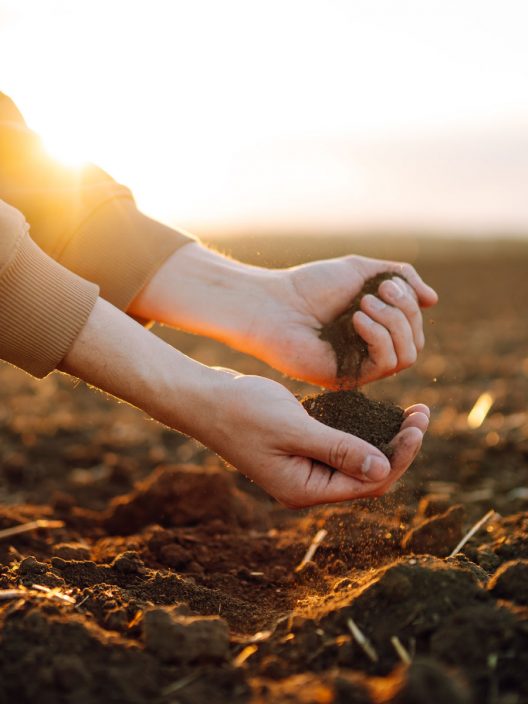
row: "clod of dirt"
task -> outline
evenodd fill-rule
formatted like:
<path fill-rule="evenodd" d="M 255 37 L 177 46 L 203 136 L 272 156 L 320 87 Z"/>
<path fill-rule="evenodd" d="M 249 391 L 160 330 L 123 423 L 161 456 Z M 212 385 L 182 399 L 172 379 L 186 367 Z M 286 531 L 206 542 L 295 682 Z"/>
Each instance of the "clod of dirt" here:
<path fill-rule="evenodd" d="M 146 650 L 152 653 L 164 662 L 185 663 L 203 661 L 221 661 L 226 659 L 229 653 L 229 636 L 227 624 L 224 620 L 218 617 L 196 617 L 173 614 L 166 609 L 156 608 L 146 612 L 143 619 L 143 633 Z"/>
<path fill-rule="evenodd" d="M 237 525 L 242 526 L 267 527 L 267 518 L 265 510 L 251 497 L 238 489 L 231 474 L 225 470 L 187 465 L 162 467 L 137 486 L 135 491 L 127 495 L 117 497 L 111 504 L 105 523 L 107 529 L 113 533 L 128 535 L 151 524 L 160 524 L 164 526 L 191 526 L 219 520 L 230 526 Z"/>
<path fill-rule="evenodd" d="M 320 339 L 330 343 L 335 353 L 337 366 L 337 377 L 348 377 L 358 380 L 361 370 L 362 364 L 368 357 L 368 346 L 355 330 L 352 321 L 353 314 L 360 310 L 361 299 L 367 294 L 377 294 L 379 286 L 384 281 L 395 277 L 394 273 L 388 272 L 383 272 L 367 280 L 359 293 L 353 300 L 350 306 L 337 318 L 333 321 L 324 325 L 319 332 Z"/>
<path fill-rule="evenodd" d="M 309 414 L 317 420 L 327 425 L 356 436 L 377 447 L 389 457 L 390 453 L 389 443 L 399 431 L 404 418 L 404 413 L 402 409 L 394 404 L 376 401 L 368 398 L 357 390 L 341 390 L 307 397 L 300 401 Z"/>
<path fill-rule="evenodd" d="M 528 605 L 528 560 L 521 559 L 504 563 L 495 573 L 488 584 L 488 588 L 496 597 L 509 600 L 522 605 Z"/>
<path fill-rule="evenodd" d="M 463 524 L 465 516 L 465 511 L 463 505 L 454 505 L 444 513 L 431 517 L 408 531 L 402 539 L 402 548 L 408 552 L 418 554 L 428 554 L 440 557 L 445 557 L 449 555 L 463 537 Z"/>
<path fill-rule="evenodd" d="M 377 700 L 378 704 L 422 704 L 426 702 L 430 704 L 470 704 L 471 699 L 466 686 L 455 677 L 452 672 L 433 660 L 423 658 L 414 660 L 408 667 L 399 667 L 393 674 L 389 681 L 384 681 L 380 688 L 380 696 Z"/>
<path fill-rule="evenodd" d="M 89 547 L 81 543 L 59 543 L 53 547 L 52 554 L 65 560 L 89 560 L 91 556 Z"/>

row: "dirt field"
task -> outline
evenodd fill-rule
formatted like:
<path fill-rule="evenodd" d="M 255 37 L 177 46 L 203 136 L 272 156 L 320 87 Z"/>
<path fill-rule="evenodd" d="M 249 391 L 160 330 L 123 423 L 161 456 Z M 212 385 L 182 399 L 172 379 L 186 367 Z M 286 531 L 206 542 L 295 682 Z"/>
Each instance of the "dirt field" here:
<path fill-rule="evenodd" d="M 427 349 L 413 369 L 369 388 L 369 394 L 405 405 L 418 401 L 430 404 L 434 417 L 421 455 L 393 493 L 381 499 L 297 512 L 285 511 L 200 446 L 145 419 L 142 414 L 56 375 L 39 383 L 9 367 L 0 365 L 0 530 L 36 519 L 63 521 L 63 527 L 41 528 L 0 541 L 0 703 L 190 703 L 415 704 L 527 704 L 528 692 L 528 246 L 432 245 L 424 250 L 411 245 L 425 278 L 440 291 L 441 305 L 426 315 Z M 248 242 L 227 244 L 234 253 L 260 252 L 253 261 L 276 265 L 313 257 L 339 255 L 351 246 L 343 240 L 314 243 L 300 255 L 298 241 Z M 184 351 L 207 362 L 282 378 L 257 362 L 196 337 L 164 332 Z M 489 392 L 495 401 L 481 427 L 470 429 L 466 417 L 480 395 Z M 496 513 L 455 557 L 447 557 L 470 527 L 492 508 Z M 326 531 L 317 552 L 301 571 L 296 569 L 317 532 Z M 284 380 L 297 393 L 314 389 Z M 361 647 L 354 626 L 359 628 L 369 642 Z M 381 255 L 389 255 L 387 245 L 377 245 Z"/>

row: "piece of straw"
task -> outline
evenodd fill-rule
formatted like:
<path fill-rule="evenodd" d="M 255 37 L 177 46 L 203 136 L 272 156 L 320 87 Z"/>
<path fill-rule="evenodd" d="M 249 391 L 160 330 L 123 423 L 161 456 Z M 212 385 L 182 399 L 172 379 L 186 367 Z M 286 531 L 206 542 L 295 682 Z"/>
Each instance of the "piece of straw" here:
<path fill-rule="evenodd" d="M 468 541 L 473 537 L 473 535 L 479 531 L 481 527 L 485 525 L 496 513 L 492 508 L 470 529 L 454 549 L 449 556 L 451 558 L 457 555 Z"/>
<path fill-rule="evenodd" d="M 347 620 L 347 624 L 350 631 L 353 637 L 369 658 L 372 662 L 376 663 L 378 660 L 378 656 L 374 648 L 370 642 L 362 632 L 350 616 Z"/>
<path fill-rule="evenodd" d="M 162 690 L 162 696 L 167 697 L 184 688 L 196 680 L 203 674 L 199 671 L 194 671 L 175 682 L 169 685 Z"/>
<path fill-rule="evenodd" d="M 390 640 L 396 652 L 404 664 L 407 665 L 411 664 L 411 657 L 408 651 L 403 645 L 398 637 L 399 636 L 392 636 Z"/>
<path fill-rule="evenodd" d="M 328 531 L 324 529 L 320 529 L 314 537 L 303 558 L 297 566 L 294 571 L 297 573 L 301 571 L 308 562 L 311 561 L 316 552 L 320 545 L 326 537 L 328 535 Z"/>
<path fill-rule="evenodd" d="M 30 589 L 36 590 L 43 593 L 50 598 L 55 599 L 71 604 L 76 604 L 76 600 L 72 597 L 57 589 L 51 589 L 48 587 L 43 585 L 33 584 Z"/>
<path fill-rule="evenodd" d="M 20 524 L 6 529 L 0 530 L 0 540 L 35 530 L 40 528 L 53 529 L 62 528 L 66 524 L 62 521 L 56 520 L 39 519 L 24 524 Z"/>
<path fill-rule="evenodd" d="M 27 596 L 27 592 L 25 590 L 17 589 L 9 589 L 5 590 L 0 590 L 0 601 L 4 601 L 8 600 L 15 599 Z"/>
<path fill-rule="evenodd" d="M 247 646 L 234 658 L 233 663 L 234 667 L 236 668 L 240 667 L 258 650 L 258 646 L 253 644 Z"/>

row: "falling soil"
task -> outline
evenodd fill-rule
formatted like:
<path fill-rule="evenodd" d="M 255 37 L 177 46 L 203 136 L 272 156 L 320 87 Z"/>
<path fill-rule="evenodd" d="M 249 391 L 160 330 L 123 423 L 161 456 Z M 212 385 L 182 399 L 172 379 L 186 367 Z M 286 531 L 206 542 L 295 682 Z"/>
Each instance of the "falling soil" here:
<path fill-rule="evenodd" d="M 394 404 L 372 400 L 357 390 L 341 390 L 306 397 L 302 400 L 302 404 L 310 415 L 324 424 L 356 436 L 377 447 L 389 457 L 390 451 L 389 443 L 399 431 L 404 417 L 404 411 Z"/>
<path fill-rule="evenodd" d="M 377 295 L 379 286 L 383 281 L 394 278 L 395 274 L 388 272 L 383 272 L 367 280 L 359 293 L 353 300 L 351 304 L 338 318 L 322 327 L 319 334 L 320 339 L 330 343 L 336 356 L 338 378 L 347 377 L 357 381 L 361 373 L 361 368 L 364 362 L 368 357 L 368 345 L 355 330 L 352 321 L 352 316 L 360 309 L 361 299 L 367 294 Z"/>
<path fill-rule="evenodd" d="M 526 311 L 528 251 L 508 260 L 503 247 L 488 260 L 479 258 L 480 242 L 466 263 L 459 256 L 419 266 L 426 279 L 438 287 L 445 306 L 434 313 L 438 325 L 427 326 L 427 349 L 413 369 L 376 385 L 384 397 L 398 398 L 404 406 L 420 400 L 432 406 L 432 420 L 422 454 L 388 496 L 295 512 L 279 507 L 243 476 L 225 469 L 214 455 L 190 440 L 145 419 L 142 414 L 54 375 L 38 382 L 6 365 L 0 366 L 0 530 L 38 519 L 62 521 L 64 527 L 42 528 L 0 540 L 0 704 L 204 704 L 526 704 L 528 700 L 528 376 Z M 196 337 L 176 338 L 177 347 L 194 357 L 257 374 L 266 371 L 254 361 Z M 479 429 L 468 429 L 467 415 L 481 392 L 493 390 L 496 404 Z M 491 508 L 498 513 L 451 558 L 444 555 Z M 326 534 L 305 570 L 296 571 L 315 535 L 324 527 Z M 351 618 L 371 644 L 370 657 L 350 631 Z M 394 644 L 399 642 L 412 663 L 405 664 Z M 309 391 L 291 384 L 292 391 L 301 395 Z"/>

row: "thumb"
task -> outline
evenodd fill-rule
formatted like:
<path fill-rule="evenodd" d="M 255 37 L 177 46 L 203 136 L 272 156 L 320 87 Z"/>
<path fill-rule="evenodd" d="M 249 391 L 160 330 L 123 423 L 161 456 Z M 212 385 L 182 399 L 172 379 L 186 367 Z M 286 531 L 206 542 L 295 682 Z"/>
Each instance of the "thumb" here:
<path fill-rule="evenodd" d="M 391 468 L 388 458 L 379 450 L 365 441 L 353 435 L 335 429 L 325 425 L 313 419 L 309 419 L 309 424 L 306 429 L 302 448 L 305 454 L 313 459 L 317 460 L 342 473 L 366 481 L 378 482 L 383 480 L 389 475 Z"/>

